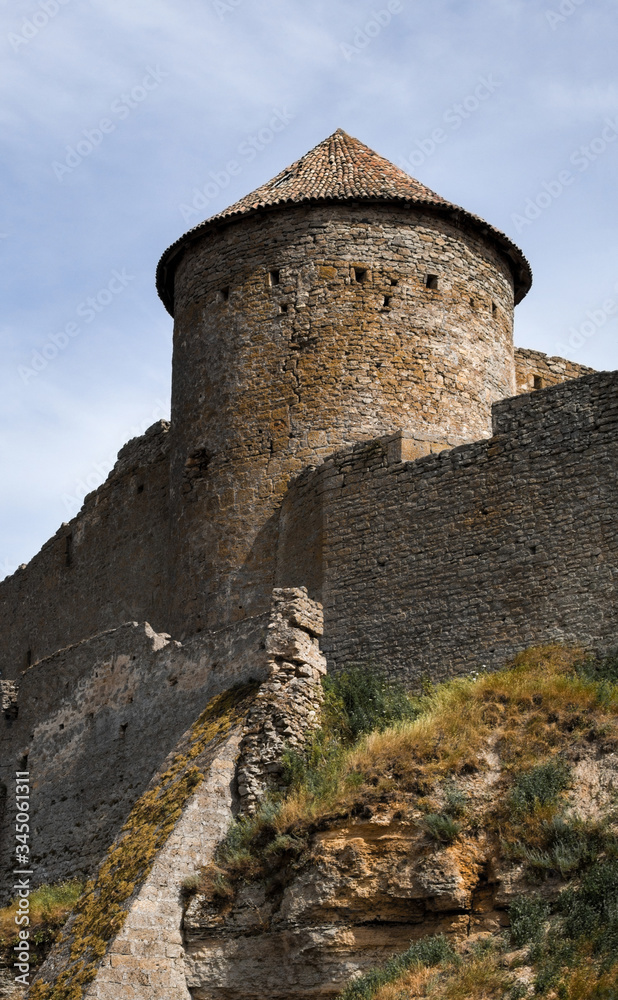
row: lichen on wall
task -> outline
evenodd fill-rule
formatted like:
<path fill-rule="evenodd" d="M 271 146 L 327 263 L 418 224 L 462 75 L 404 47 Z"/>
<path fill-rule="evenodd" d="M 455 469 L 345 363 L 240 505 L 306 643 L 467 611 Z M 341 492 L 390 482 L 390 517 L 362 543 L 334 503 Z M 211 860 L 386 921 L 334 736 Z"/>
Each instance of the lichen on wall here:
<path fill-rule="evenodd" d="M 204 778 L 204 772 L 217 749 L 235 726 L 239 727 L 255 695 L 257 685 L 247 684 L 215 697 L 200 716 L 162 773 L 158 774 L 147 791 L 134 806 L 117 841 L 111 846 L 95 877 L 90 881 L 42 974 L 30 991 L 30 1000 L 81 1000 L 84 990 L 93 979 L 110 942 L 121 931 L 133 895 L 149 874 L 157 856 L 176 824 L 188 799 Z"/>

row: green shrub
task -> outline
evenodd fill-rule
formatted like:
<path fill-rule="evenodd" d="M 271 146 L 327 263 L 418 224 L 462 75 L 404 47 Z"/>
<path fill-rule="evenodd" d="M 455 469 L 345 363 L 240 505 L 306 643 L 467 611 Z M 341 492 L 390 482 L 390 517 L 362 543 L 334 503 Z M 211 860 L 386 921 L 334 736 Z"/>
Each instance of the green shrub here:
<path fill-rule="evenodd" d="M 447 815 L 459 818 L 465 814 L 467 806 L 468 798 L 464 791 L 457 786 L 454 782 L 449 782 L 444 787 L 445 802 L 444 811 Z"/>
<path fill-rule="evenodd" d="M 586 679 L 601 683 L 618 684 L 618 651 L 617 651 L 604 658 L 599 659 L 592 657 L 588 657 L 577 666 L 577 672 Z"/>
<path fill-rule="evenodd" d="M 433 839 L 442 843 L 452 843 L 457 837 L 461 831 L 461 824 L 454 820 L 449 815 L 433 813 L 424 817 L 423 824 L 427 832 Z"/>
<path fill-rule="evenodd" d="M 283 757 L 283 782 L 292 790 L 304 789 L 313 796 L 326 799 L 336 794 L 348 751 L 368 732 L 381 731 L 397 722 L 415 719 L 419 714 L 417 703 L 400 684 L 389 679 L 383 671 L 371 664 L 367 665 L 352 665 L 337 675 L 325 677 L 323 683 L 324 697 L 321 726 L 313 733 L 302 751 L 287 751 Z"/>
<path fill-rule="evenodd" d="M 576 888 L 570 888 L 562 892 L 558 901 L 558 911 L 564 914 L 563 931 L 566 937 L 574 941 L 583 938 L 592 945 L 595 953 L 612 957 L 612 961 L 618 961 L 618 860 L 596 862 L 583 876 L 580 885 Z"/>
<path fill-rule="evenodd" d="M 180 893 L 183 898 L 189 899 L 200 889 L 200 878 L 198 874 L 194 874 L 183 879 L 180 886 Z"/>
<path fill-rule="evenodd" d="M 521 947 L 531 942 L 539 940 L 550 912 L 548 904 L 538 896 L 521 896 L 516 898 L 509 908 L 509 915 L 511 923 L 510 931 L 512 940 L 516 946 Z"/>
<path fill-rule="evenodd" d="M 367 665 L 351 665 L 335 676 L 325 678 L 324 690 L 331 693 L 339 704 L 340 718 L 340 735 L 348 743 L 355 743 L 361 735 L 374 731 L 380 731 L 398 721 L 412 720 L 418 716 L 419 710 L 401 684 L 389 679 L 383 671 L 372 663 Z"/>
<path fill-rule="evenodd" d="M 393 982 L 409 969 L 422 966 L 433 967 L 445 962 L 454 961 L 456 956 L 452 947 L 444 936 L 440 935 L 436 937 L 426 938 L 411 945 L 406 952 L 392 957 L 385 965 L 378 967 L 352 981 L 340 995 L 340 1000 L 371 1000 L 380 988 Z"/>
<path fill-rule="evenodd" d="M 561 793 L 571 785 L 571 774 L 569 766 L 559 758 L 554 758 L 519 775 L 516 779 L 511 791 L 510 799 L 513 807 L 520 813 L 532 811 L 536 807 L 556 804 Z"/>

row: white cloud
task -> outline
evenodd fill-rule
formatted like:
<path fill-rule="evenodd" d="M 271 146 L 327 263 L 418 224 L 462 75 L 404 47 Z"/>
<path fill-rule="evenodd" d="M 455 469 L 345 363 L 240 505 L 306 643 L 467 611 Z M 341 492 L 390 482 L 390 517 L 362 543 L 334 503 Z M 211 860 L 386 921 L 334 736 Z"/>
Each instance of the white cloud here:
<path fill-rule="evenodd" d="M 0 385 L 4 490 L 0 497 L 0 567 L 27 559 L 65 517 L 59 499 L 66 488 L 120 444 L 124 435 L 169 394 L 171 324 L 154 291 L 154 269 L 161 252 L 186 228 L 178 205 L 233 155 L 242 139 L 264 125 L 275 106 L 289 107 L 294 120 L 208 207 L 214 212 L 250 191 L 341 125 L 395 161 L 443 122 L 445 112 L 466 97 L 483 74 L 494 73 L 503 81 L 499 90 L 417 169 L 420 180 L 512 233 L 512 215 L 594 131 L 597 122 L 618 110 L 615 70 L 617 27 L 613 0 L 586 0 L 553 31 L 545 15 L 552 2 L 440 0 L 430 6 L 403 0 L 403 11 L 349 62 L 340 49 L 385 3 L 315 0 L 241 0 L 220 18 L 211 0 L 89 0 L 69 0 L 29 42 L 15 50 L 9 40 L 40 7 L 38 0 L 3 3 L 0 119 L 5 200 L 0 220 L 3 298 Z M 518 308 L 517 342 L 554 353 L 555 345 L 618 280 L 617 143 L 518 238 L 534 267 L 536 282 L 530 298 Z M 114 268 L 129 268 L 136 281 L 30 385 L 23 386 L 16 367 L 70 322 L 80 301 L 104 287 Z M 618 367 L 616 328 L 609 323 L 575 353 L 575 360 L 607 368 Z M 106 116 L 116 127 L 59 182 L 52 166 Z M 123 118 L 110 109 L 154 67 L 169 75 Z"/>

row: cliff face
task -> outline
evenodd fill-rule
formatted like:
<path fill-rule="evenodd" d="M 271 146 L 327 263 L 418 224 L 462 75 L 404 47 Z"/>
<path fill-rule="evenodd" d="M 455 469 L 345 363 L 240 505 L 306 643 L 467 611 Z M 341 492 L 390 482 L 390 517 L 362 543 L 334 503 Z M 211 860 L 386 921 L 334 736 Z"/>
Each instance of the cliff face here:
<path fill-rule="evenodd" d="M 480 740 L 445 772 L 444 764 L 456 748 L 440 746 L 449 736 L 448 720 L 425 734 L 428 752 L 407 767 L 386 737 L 369 737 L 369 748 L 351 765 L 353 774 L 365 769 L 365 784 L 354 792 L 343 784 L 340 807 L 331 802 L 327 813 L 314 815 L 303 831 L 300 817 L 278 829 L 288 840 L 277 853 L 275 833 L 264 828 L 254 841 L 256 855 L 272 854 L 257 878 L 246 874 L 221 888 L 222 872 L 213 892 L 194 896 L 184 917 L 185 967 L 189 991 L 194 1000 L 297 1000 L 338 995 L 356 977 L 429 935 L 445 935 L 460 952 L 481 941 L 506 941 L 513 901 L 539 895 L 550 902 L 583 872 L 592 857 L 616 850 L 618 829 L 612 810 L 618 793 L 617 702 L 604 708 L 575 685 L 567 696 L 556 687 L 552 693 L 533 670 L 525 693 L 497 688 L 478 692 L 481 704 Z M 513 982 L 533 976 L 523 960 Z M 463 709 L 461 733 L 465 743 L 471 720 Z"/>
<path fill-rule="evenodd" d="M 232 908 L 224 917 L 198 899 L 193 902 L 184 918 L 188 981 L 193 998 L 276 998 L 280 1000 L 333 996 L 343 989 L 352 975 L 381 962 L 423 935 L 445 933 L 463 937 L 473 931 L 498 929 L 506 915 L 495 906 L 495 884 L 488 888 L 486 871 L 492 855 L 488 844 L 470 842 L 442 849 L 429 845 L 415 823 L 396 821 L 390 809 L 366 821 L 336 823 L 315 837 L 310 863 L 287 884 L 267 891 L 263 885 L 242 888 Z"/>
<path fill-rule="evenodd" d="M 191 995 L 197 1000 L 266 998 L 280 1000 L 334 996 L 344 989 L 351 977 L 408 948 L 410 943 L 429 935 L 444 934 L 461 945 L 503 932 L 509 925 L 508 907 L 516 897 L 537 892 L 540 884 L 523 864 L 505 858 L 497 837 L 479 831 L 447 845 L 434 842 L 424 828 L 424 815 L 416 810 L 403 819 L 394 818 L 401 811 L 385 805 L 366 819 L 339 820 L 314 836 L 310 859 L 284 884 L 243 886 L 232 907 L 223 914 L 198 896 L 185 913 L 186 973 Z M 618 756 L 589 750 L 576 765 L 576 785 L 570 796 L 571 809 L 597 819 L 605 813 L 618 788 Z M 474 800 L 474 811 L 480 810 L 501 778 L 498 767 L 489 768 L 480 779 L 465 783 Z M 568 882 L 556 872 L 540 885 L 545 895 L 552 896 Z"/>

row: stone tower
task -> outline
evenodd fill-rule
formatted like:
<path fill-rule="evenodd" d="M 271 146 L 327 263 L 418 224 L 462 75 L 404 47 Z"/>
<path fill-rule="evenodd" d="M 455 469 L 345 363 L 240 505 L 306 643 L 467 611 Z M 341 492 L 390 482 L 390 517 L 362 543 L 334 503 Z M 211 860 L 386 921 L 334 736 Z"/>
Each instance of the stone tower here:
<path fill-rule="evenodd" d="M 185 234 L 165 252 L 158 266 L 158 291 L 174 320 L 171 465 L 172 564 L 175 568 L 178 604 L 169 622 L 178 635 L 221 626 L 266 609 L 274 582 L 279 506 L 291 478 L 339 448 L 402 429 L 422 444 L 454 445 L 489 436 L 492 403 L 514 394 L 513 309 L 531 287 L 530 268 L 518 248 L 484 221 L 449 203 L 343 131 L 339 130 L 259 189 Z"/>

